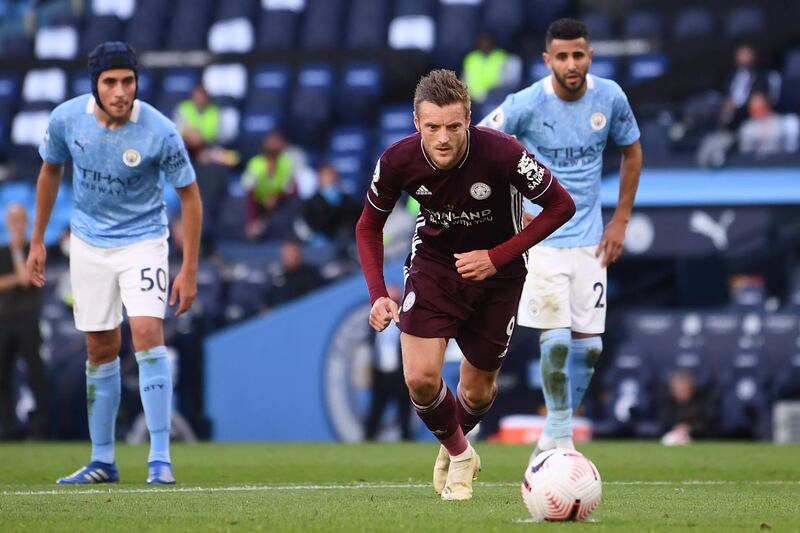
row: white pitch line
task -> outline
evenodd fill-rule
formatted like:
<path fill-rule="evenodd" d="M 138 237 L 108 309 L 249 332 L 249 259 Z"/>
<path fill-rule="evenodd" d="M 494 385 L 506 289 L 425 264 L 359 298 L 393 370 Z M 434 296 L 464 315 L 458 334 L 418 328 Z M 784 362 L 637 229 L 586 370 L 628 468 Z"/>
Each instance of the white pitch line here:
<path fill-rule="evenodd" d="M 53 495 L 122 494 L 200 493 L 291 491 L 357 490 L 414 489 L 430 488 L 430 483 L 357 483 L 355 484 L 306 484 L 284 485 L 241 485 L 237 486 L 189 487 L 117 488 L 85 488 L 77 486 L 65 487 L 61 490 L 21 491 L 0 491 L 0 496 L 49 496 Z M 684 480 L 682 481 L 607 481 L 602 484 L 609 486 L 683 486 L 726 485 L 743 483 L 759 485 L 800 485 L 800 480 L 766 480 L 762 481 L 734 480 Z M 478 482 L 478 486 L 491 487 L 519 487 L 519 482 Z"/>

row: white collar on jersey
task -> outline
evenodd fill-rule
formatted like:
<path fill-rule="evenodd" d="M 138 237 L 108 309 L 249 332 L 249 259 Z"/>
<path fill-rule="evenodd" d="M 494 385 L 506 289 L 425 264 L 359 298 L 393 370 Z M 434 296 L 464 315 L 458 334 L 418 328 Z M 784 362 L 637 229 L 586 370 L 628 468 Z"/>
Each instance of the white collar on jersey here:
<path fill-rule="evenodd" d="M 467 128 L 467 147 L 464 155 L 462 159 L 457 168 L 461 168 L 465 163 L 470 152 L 471 142 L 471 137 L 469 128 Z M 428 156 L 425 150 L 422 142 L 422 138 L 420 138 L 420 147 L 424 157 L 426 161 L 434 170 L 442 170 L 435 166 Z"/>
<path fill-rule="evenodd" d="M 134 123 L 137 123 L 140 115 L 141 110 L 141 106 L 140 102 L 137 98 L 133 103 L 131 115 L 129 120 Z M 96 102 L 93 96 L 87 100 L 86 113 L 89 114 L 94 114 L 95 110 Z"/>
<path fill-rule="evenodd" d="M 544 90 L 547 95 L 551 95 L 555 94 L 554 87 L 555 80 L 552 74 L 547 78 L 547 80 L 544 84 Z M 587 89 L 591 90 L 595 88 L 595 83 L 594 79 L 592 75 L 587 73 L 586 77 L 586 81 Z"/>

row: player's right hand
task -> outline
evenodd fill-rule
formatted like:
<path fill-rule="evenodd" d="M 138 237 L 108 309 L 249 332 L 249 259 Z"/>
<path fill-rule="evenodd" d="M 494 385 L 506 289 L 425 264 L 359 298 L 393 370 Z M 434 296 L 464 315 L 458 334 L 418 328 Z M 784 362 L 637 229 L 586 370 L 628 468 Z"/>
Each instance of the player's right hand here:
<path fill-rule="evenodd" d="M 369 323 L 372 328 L 379 332 L 384 330 L 392 320 L 399 324 L 399 313 L 397 303 L 390 298 L 386 297 L 379 297 L 374 303 L 371 309 L 369 317 Z"/>
<path fill-rule="evenodd" d="M 26 265 L 27 273 L 31 283 L 35 286 L 40 288 L 45 285 L 45 272 L 46 250 L 44 244 L 40 242 L 38 243 L 31 243 Z"/>

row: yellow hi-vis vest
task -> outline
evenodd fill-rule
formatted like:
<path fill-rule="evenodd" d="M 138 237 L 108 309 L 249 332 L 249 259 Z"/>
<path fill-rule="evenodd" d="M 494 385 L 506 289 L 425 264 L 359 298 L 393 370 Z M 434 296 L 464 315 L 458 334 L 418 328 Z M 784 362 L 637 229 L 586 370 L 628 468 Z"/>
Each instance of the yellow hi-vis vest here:
<path fill-rule="evenodd" d="M 178 111 L 183 120 L 192 128 L 198 131 L 206 143 L 213 143 L 217 138 L 219 130 L 220 118 L 219 108 L 215 104 L 210 104 L 201 112 L 197 107 L 192 100 L 185 100 L 179 104 Z"/>
<path fill-rule="evenodd" d="M 463 71 L 464 79 L 470 95 L 473 100 L 480 102 L 484 100 L 491 89 L 498 86 L 501 81 L 501 75 L 503 66 L 507 59 L 508 55 L 503 49 L 495 49 L 487 55 L 483 54 L 480 50 L 475 50 L 471 52 L 465 57 L 463 65 Z"/>

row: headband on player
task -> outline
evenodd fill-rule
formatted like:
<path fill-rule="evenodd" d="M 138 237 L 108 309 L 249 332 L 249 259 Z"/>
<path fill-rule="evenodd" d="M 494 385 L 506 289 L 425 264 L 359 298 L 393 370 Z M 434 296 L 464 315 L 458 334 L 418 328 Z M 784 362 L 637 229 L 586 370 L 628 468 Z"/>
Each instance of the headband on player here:
<path fill-rule="evenodd" d="M 136 53 L 132 46 L 126 43 L 117 41 L 110 41 L 99 44 L 89 55 L 88 68 L 92 83 L 92 92 L 98 106 L 105 111 L 97 91 L 97 84 L 101 73 L 107 70 L 116 69 L 129 69 L 133 70 L 136 81 L 136 89 L 138 93 L 138 63 Z"/>

